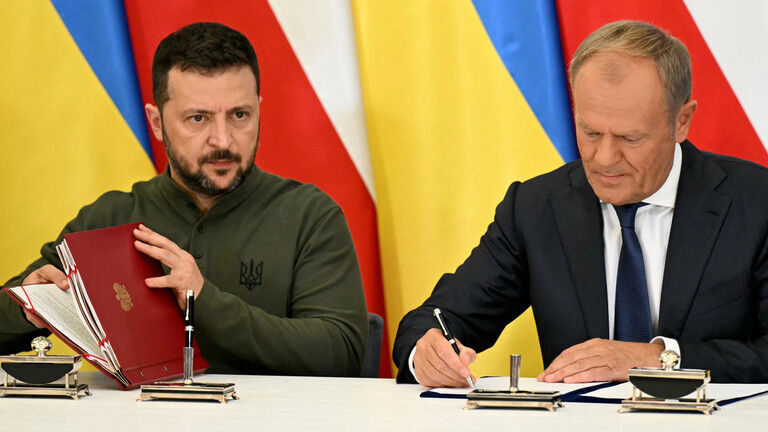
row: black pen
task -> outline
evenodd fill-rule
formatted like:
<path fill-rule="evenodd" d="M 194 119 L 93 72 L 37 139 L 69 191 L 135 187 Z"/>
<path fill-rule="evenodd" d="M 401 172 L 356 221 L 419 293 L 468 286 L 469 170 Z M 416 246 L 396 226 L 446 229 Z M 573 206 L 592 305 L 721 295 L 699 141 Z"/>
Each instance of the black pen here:
<path fill-rule="evenodd" d="M 193 336 L 194 328 L 193 324 L 194 308 L 194 291 L 190 290 L 186 290 L 186 297 L 185 322 L 185 336 L 184 359 L 184 384 L 188 385 L 192 384 L 194 347 L 193 346 Z"/>
<path fill-rule="evenodd" d="M 442 314 L 439 308 L 434 308 L 433 313 L 439 324 L 441 328 L 444 335 L 451 345 L 456 354 L 460 356 L 460 350 L 456 342 L 455 338 L 450 332 L 442 316 Z M 471 377 L 465 377 L 470 387 L 474 387 Z"/>

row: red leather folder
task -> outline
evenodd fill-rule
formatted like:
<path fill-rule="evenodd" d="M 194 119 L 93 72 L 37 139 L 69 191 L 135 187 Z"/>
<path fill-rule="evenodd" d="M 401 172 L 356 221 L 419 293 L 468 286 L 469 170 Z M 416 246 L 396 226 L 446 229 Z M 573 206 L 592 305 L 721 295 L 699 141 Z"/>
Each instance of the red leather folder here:
<path fill-rule="evenodd" d="M 69 266 L 68 277 L 72 288 L 78 282 L 73 280 L 79 272 L 86 301 L 104 333 L 104 339 L 98 343 L 111 345 L 127 385 L 96 362 L 91 362 L 94 366 L 117 381 L 124 390 L 155 381 L 181 377 L 183 373 L 183 352 L 185 337 L 183 316 L 170 289 L 151 289 L 143 282 L 147 278 L 161 276 L 165 274 L 159 261 L 140 253 L 135 247 L 133 231 L 140 223 L 134 223 L 115 227 L 65 234 L 64 241 L 70 252 L 74 267 Z M 195 343 L 195 372 L 202 372 L 209 367 Z M 50 330 L 77 352 L 78 347 L 51 325 L 45 318 L 38 315 Z M 25 305 L 12 295 L 19 304 Z M 87 359 L 86 353 L 80 352 Z"/>

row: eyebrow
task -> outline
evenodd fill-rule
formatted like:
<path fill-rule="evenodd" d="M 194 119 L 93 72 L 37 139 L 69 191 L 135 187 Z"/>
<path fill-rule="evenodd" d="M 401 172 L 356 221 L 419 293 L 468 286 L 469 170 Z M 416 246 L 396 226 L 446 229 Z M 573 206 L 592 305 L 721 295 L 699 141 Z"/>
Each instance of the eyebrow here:
<path fill-rule="evenodd" d="M 200 108 L 190 108 L 183 111 L 182 112 L 183 115 L 202 114 L 210 114 L 213 112 L 212 111 Z"/>
<path fill-rule="evenodd" d="M 584 129 L 589 131 L 593 131 L 594 129 L 589 125 L 585 122 L 583 120 L 579 119 L 576 123 L 582 129 Z"/>
<path fill-rule="evenodd" d="M 631 136 L 639 138 L 642 138 L 648 135 L 647 133 L 638 129 L 633 129 L 625 132 L 613 133 L 613 135 L 618 136 Z M 576 123 L 580 128 L 588 132 L 596 132 L 592 127 L 582 120 L 578 119 Z"/>
<path fill-rule="evenodd" d="M 236 106 L 228 110 L 227 112 L 246 111 L 251 111 L 253 110 L 252 105 L 248 104 L 246 104 L 242 105 Z"/>
<path fill-rule="evenodd" d="M 182 111 L 183 115 L 206 114 L 206 115 L 215 113 L 211 110 L 200 108 L 195 108 L 193 107 Z M 227 110 L 228 113 L 240 111 L 252 111 L 252 105 L 248 104 L 239 105 L 234 107 Z"/>
<path fill-rule="evenodd" d="M 648 135 L 644 132 L 640 130 L 634 129 L 632 130 L 616 134 L 618 136 L 629 137 L 642 138 Z"/>

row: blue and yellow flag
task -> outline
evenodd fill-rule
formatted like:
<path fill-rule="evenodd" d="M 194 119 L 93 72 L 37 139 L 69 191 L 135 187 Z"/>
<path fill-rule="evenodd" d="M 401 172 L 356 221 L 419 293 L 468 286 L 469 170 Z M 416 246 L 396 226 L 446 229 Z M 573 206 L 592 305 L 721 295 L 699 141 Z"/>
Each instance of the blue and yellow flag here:
<path fill-rule="evenodd" d="M 128 35 L 122 1 L 88 2 L 87 7 L 80 1 L 29 2 L 7 2 L 0 17 L 0 37 L 3 41 L 3 78 L 0 82 L 1 103 L 0 128 L 3 132 L 2 147 L 4 167 L 0 172 L 3 211 L 0 215 L 0 250 L 4 251 L 0 265 L 0 274 L 4 281 L 18 273 L 39 256 L 40 245 L 55 238 L 66 222 L 74 218 L 80 208 L 110 189 L 128 190 L 135 181 L 153 177 L 155 170 L 147 150 L 149 143 L 133 62 Z"/>
<path fill-rule="evenodd" d="M 363 91 L 378 203 L 380 242 L 390 335 L 393 340 L 399 318 L 426 299 L 442 273 L 452 271 L 466 258 L 492 220 L 495 208 L 511 182 L 547 172 L 576 157 L 567 87 L 554 3 L 547 1 L 408 1 L 369 2 L 360 0 L 354 2 Z M 475 375 L 508 375 L 508 353 L 520 353 L 524 356 L 522 375 L 533 376 L 543 368 L 534 324 L 530 310 L 506 329 L 496 345 L 481 355 L 472 370 Z"/>

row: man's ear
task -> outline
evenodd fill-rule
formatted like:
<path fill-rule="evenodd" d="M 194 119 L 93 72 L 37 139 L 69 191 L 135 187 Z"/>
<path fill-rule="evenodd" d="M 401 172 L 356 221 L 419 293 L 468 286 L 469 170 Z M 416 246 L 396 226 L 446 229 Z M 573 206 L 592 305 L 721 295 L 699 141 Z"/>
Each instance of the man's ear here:
<path fill-rule="evenodd" d="M 163 142 L 162 125 L 162 121 L 159 109 L 154 105 L 147 103 L 145 106 L 145 110 L 148 122 L 156 139 Z"/>
<path fill-rule="evenodd" d="M 695 100 L 691 100 L 682 106 L 678 112 L 675 122 L 674 128 L 675 142 L 680 143 L 686 139 L 691 125 L 694 113 L 697 107 L 697 103 Z"/>

